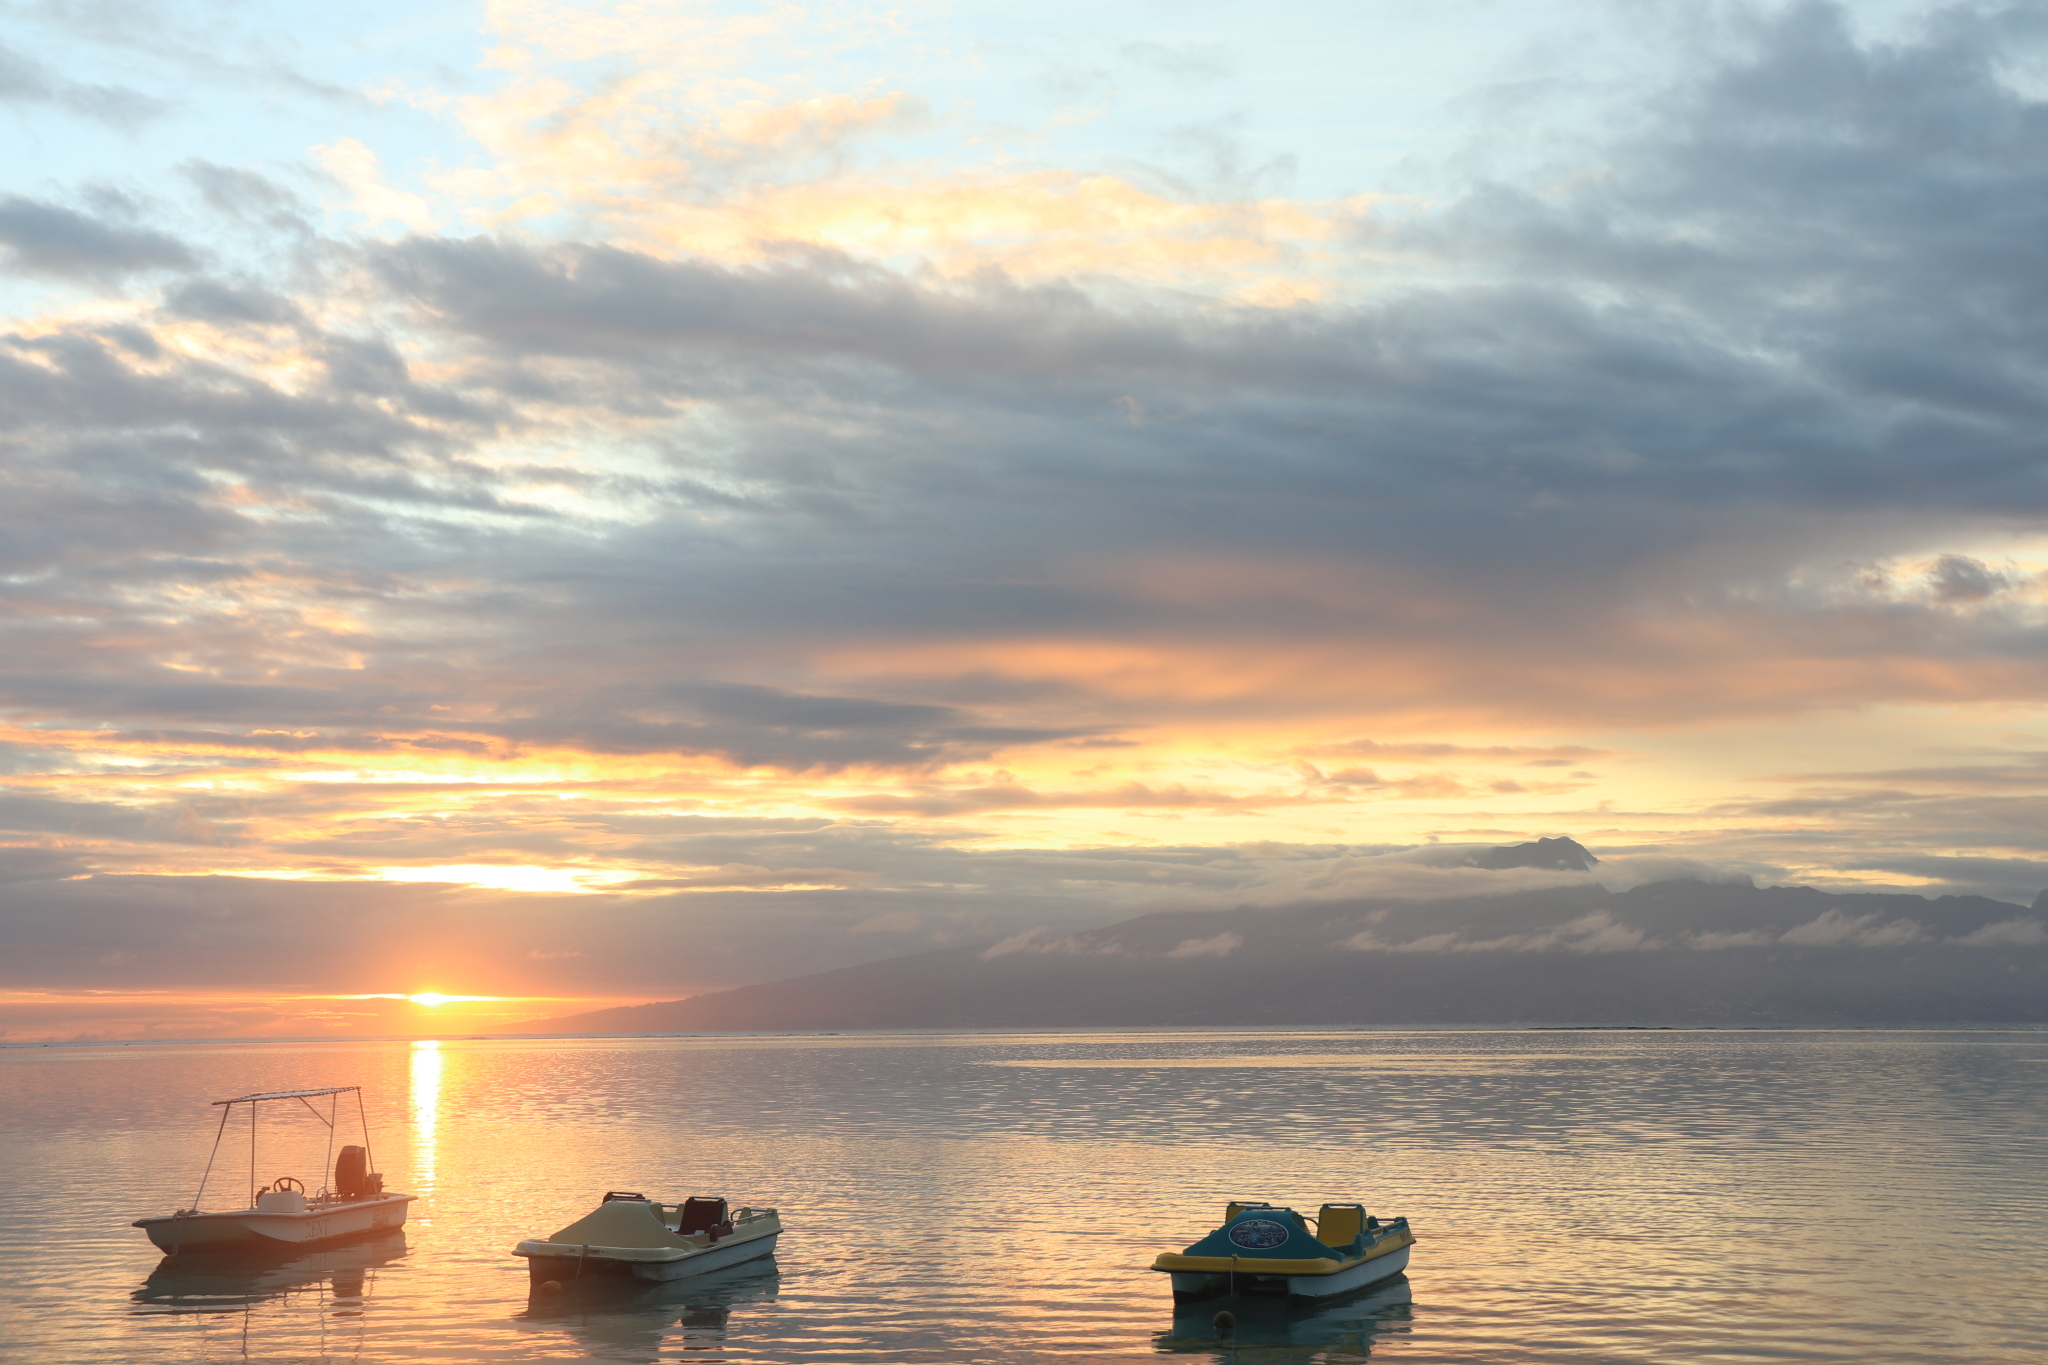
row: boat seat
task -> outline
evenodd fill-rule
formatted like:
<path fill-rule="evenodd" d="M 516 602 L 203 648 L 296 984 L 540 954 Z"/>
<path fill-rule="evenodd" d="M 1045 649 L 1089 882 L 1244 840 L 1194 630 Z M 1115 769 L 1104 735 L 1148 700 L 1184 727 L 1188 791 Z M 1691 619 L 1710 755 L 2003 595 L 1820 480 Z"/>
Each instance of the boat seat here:
<path fill-rule="evenodd" d="M 1365 1213 L 1362 1206 L 1353 1204 L 1341 1205 L 1326 1204 L 1321 1207 L 1317 1222 L 1317 1239 L 1326 1245 L 1335 1248 L 1347 1246 L 1356 1240 L 1364 1226 Z"/>
<path fill-rule="evenodd" d="M 680 1209 L 678 1235 L 683 1236 L 711 1231 L 727 1221 L 727 1202 L 723 1197 L 715 1198 L 687 1197 Z"/>

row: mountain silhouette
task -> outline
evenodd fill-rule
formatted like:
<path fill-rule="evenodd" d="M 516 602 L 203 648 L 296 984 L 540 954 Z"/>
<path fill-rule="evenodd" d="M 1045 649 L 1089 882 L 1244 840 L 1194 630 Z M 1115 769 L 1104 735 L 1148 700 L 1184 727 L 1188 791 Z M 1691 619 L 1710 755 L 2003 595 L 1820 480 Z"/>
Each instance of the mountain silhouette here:
<path fill-rule="evenodd" d="M 1540 838 L 1533 842 L 1484 850 L 1470 860 L 1469 866 L 1492 870 L 1519 868 L 1533 868 L 1575 871 L 1590 871 L 1600 860 L 1574 840 L 1567 837 Z"/>
<path fill-rule="evenodd" d="M 584 1013 L 525 1025 L 525 1033 L 643 1033 L 842 1029 L 1287 1025 L 1855 1025 L 2048 1023 L 2048 926 L 2035 910 L 1981 897 L 1826 892 L 1812 888 L 1671 880 L 1613 893 L 1595 883 L 1435 900 L 1361 899 L 1264 908 L 1159 912 L 1079 934 L 1022 933 L 994 944 L 957 947 L 671 1001 Z M 1509 867 L 1554 867 L 1593 856 L 1569 838 L 1503 849 Z"/>

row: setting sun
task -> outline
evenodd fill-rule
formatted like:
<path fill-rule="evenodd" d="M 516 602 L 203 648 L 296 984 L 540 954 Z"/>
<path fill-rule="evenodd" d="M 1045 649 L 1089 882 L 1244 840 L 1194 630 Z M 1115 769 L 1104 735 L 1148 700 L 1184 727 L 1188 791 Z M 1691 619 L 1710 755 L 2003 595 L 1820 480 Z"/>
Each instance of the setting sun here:
<path fill-rule="evenodd" d="M 0 1228 L 0 1363 L 755 1361 L 1354 1362 L 1787 1358 L 2047 1361 L 2048 1051 L 2048 0 L 1457 0 L 1415 3 L 906 0 L 0 0 L 0 923 Z"/>
<path fill-rule="evenodd" d="M 1678 2 L 1720 36 L 1703 46 L 1659 20 L 1584 45 L 1556 5 L 1289 6 L 1233 26 L 1227 6 L 1086 5 L 1018 21 L 1004 6 L 762 6 L 711 0 L 566 0 L 351 6 L 338 46 L 301 37 L 303 5 L 145 6 L 162 44 L 77 17 L 106 6 L 0 6 L 0 106 L 19 127 L 0 179 L 0 645 L 0 838 L 0 1043 L 105 1037 L 373 1037 L 645 1022 L 602 1013 L 939 954 L 1063 960 L 1071 940 L 1140 917 L 1550 886 L 1589 896 L 1671 880 L 1916 901 L 1775 926 L 1847 952 L 2048 945 L 2048 509 L 2033 388 L 2048 351 L 2009 263 L 2034 259 L 2037 143 L 2019 30 L 1943 16 L 2031 3 Z M 1317 951 L 1443 953 L 1476 970 L 1511 943 L 1622 966 L 1768 947 L 1730 900 L 1725 920 L 1654 913 L 1613 933 L 1347 929 Z M 1900 109 L 1978 111 L 1983 139 L 1908 136 L 1886 98 L 1758 94 L 1805 61 L 1916 83 Z M 223 42 L 246 77 L 289 47 L 311 65 L 288 81 L 191 79 L 175 64 Z M 1222 925 L 1159 947 L 1177 967 L 1226 962 L 1255 937 Z M 1494 866 L 1498 850 L 1569 836 L 1576 866 Z M 2003 905 L 1946 929 L 1930 905 L 1962 896 Z M 2025 1018 L 2047 993 L 1993 963 Z M 1968 183 L 1968 215 L 1932 187 Z"/>

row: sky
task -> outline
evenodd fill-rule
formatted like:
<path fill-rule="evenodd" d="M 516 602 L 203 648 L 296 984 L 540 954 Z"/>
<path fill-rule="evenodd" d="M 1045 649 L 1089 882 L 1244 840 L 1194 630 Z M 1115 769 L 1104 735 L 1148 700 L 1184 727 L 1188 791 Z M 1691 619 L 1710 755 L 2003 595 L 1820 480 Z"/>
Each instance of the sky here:
<path fill-rule="evenodd" d="M 473 1029 L 1160 911 L 1468 889 L 1440 847 L 1576 837 L 1616 887 L 1679 873 L 2032 903 L 2048 865 L 2048 4 L 1175 4 L 371 3 L 0 3 L 0 1041 Z"/>

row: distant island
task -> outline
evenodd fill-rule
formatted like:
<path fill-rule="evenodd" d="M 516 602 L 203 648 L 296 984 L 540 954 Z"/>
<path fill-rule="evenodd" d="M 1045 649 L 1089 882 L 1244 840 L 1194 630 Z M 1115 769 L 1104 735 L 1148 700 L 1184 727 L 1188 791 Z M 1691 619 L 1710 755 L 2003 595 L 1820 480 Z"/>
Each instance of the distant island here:
<path fill-rule="evenodd" d="M 1094 931 L 1052 937 L 1032 934 L 663 1002 L 565 1016 L 525 1025 L 527 1033 L 644 1033 L 838 1029 L 1306 1025 L 1868 1025 L 2048 1023 L 2048 891 L 2028 907 L 1981 897 L 1838 893 L 1809 888 L 1674 879 L 1611 892 L 1595 882 L 1450 899 L 1313 901 L 1280 908 L 1152 913 Z M 1478 851 L 1473 868 L 1591 871 L 1600 860 L 1569 837 Z"/>

